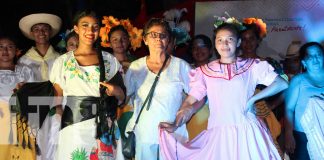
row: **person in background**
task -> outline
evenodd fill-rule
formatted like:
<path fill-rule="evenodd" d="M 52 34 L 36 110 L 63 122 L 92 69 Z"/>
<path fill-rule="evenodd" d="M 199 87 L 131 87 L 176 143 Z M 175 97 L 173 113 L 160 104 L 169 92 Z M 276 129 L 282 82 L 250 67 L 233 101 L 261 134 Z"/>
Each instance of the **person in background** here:
<path fill-rule="evenodd" d="M 215 23 L 216 28 L 215 33 L 215 47 L 221 57 L 190 72 L 190 90 L 189 94 L 182 104 L 176 115 L 176 121 L 166 121 L 160 124 L 160 151 L 164 159 L 189 159 L 194 160 L 209 159 L 281 159 L 281 158 L 267 130 L 253 113 L 254 103 L 259 100 L 277 93 L 288 87 L 288 83 L 275 73 L 272 67 L 267 62 L 252 58 L 248 59 L 237 57 L 237 47 L 239 47 L 241 42 L 239 31 L 240 23 L 236 24 L 237 20 L 224 20 L 220 18 Z M 210 113 L 207 130 L 198 135 L 194 140 L 184 143 L 170 134 L 186 123 L 197 110 L 194 104 L 205 97 L 208 96 Z M 254 91 L 257 84 L 263 84 L 269 86 L 254 96 Z M 228 21 L 235 22 L 229 24 Z"/>
<path fill-rule="evenodd" d="M 33 40 L 35 42 L 35 46 L 30 48 L 18 61 L 18 63 L 24 64 L 30 67 L 34 71 L 35 75 L 36 81 L 45 81 L 49 80 L 49 74 L 51 70 L 54 60 L 60 55 L 54 49 L 50 43 L 50 38 L 54 37 L 59 31 L 61 26 L 62 21 L 60 17 L 52 14 L 42 13 L 37 13 L 35 14 L 31 14 L 24 17 L 19 21 L 19 27 L 24 36 L 25 36 L 29 39 Z"/>
<path fill-rule="evenodd" d="M 191 48 L 191 52 L 193 59 L 193 65 L 192 63 L 193 68 L 196 68 L 208 63 L 209 63 L 213 55 L 212 47 L 212 43 L 209 37 L 205 35 L 201 34 L 200 35 L 196 35 L 192 40 Z"/>
<path fill-rule="evenodd" d="M 300 48 L 302 44 L 301 45 L 301 41 L 292 41 L 287 48 L 287 52 L 285 58 L 283 62 L 283 67 L 284 71 L 287 75 L 289 80 L 291 80 L 293 76 L 297 75 L 297 74 L 301 73 L 302 68 L 301 65 L 299 53 Z"/>
<path fill-rule="evenodd" d="M 241 51 L 241 58 L 257 58 L 261 60 L 266 61 L 274 68 L 274 71 L 288 81 L 288 76 L 284 73 L 280 64 L 276 61 L 270 58 L 265 58 L 267 59 L 262 58 L 257 55 L 257 50 L 264 37 L 266 36 L 266 28 L 263 28 L 266 26 L 261 19 L 249 18 L 254 20 L 254 23 L 243 23 L 245 29 L 241 31 L 241 39 L 242 39 L 240 47 Z M 281 156 L 283 158 L 283 153 L 278 142 L 278 138 L 281 133 L 281 125 L 278 119 L 282 120 L 284 113 L 284 100 L 283 91 L 281 93 L 263 100 L 256 103 L 256 115 L 262 119 L 269 129 L 271 133 L 272 137 Z M 257 85 L 256 92 L 257 93 L 267 87 L 261 84 Z M 271 111 L 274 110 L 276 115 Z M 245 18 L 243 22 L 247 22 Z"/>
<path fill-rule="evenodd" d="M 112 27 L 108 34 L 110 45 L 111 43 L 111 46 L 113 54 L 121 64 L 123 67 L 123 71 L 125 74 L 131 62 L 135 60 L 136 58 L 135 56 L 131 55 L 129 51 L 130 45 L 130 38 L 129 34 L 125 28 L 121 25 L 116 26 Z"/>
<path fill-rule="evenodd" d="M 126 132 L 132 130 L 145 99 L 149 94 L 149 92 L 158 73 L 161 69 L 164 63 L 165 64 L 155 88 L 151 103 L 151 104 L 142 107 L 145 107 L 135 128 L 136 142 L 136 152 L 135 159 L 141 160 L 162 159 L 159 155 L 158 126 L 160 122 L 167 121 L 171 121 L 175 120 L 176 112 L 180 106 L 184 97 L 184 93 L 188 93 L 189 85 L 189 79 L 188 74 L 191 66 L 183 60 L 168 54 L 167 51 L 167 47 L 170 40 L 171 29 L 170 28 L 167 21 L 157 18 L 151 18 L 145 25 L 143 35 L 144 42 L 149 51 L 149 55 L 132 62 L 125 76 L 125 82 L 127 90 L 127 97 L 134 96 L 134 113 L 127 125 Z M 188 135 L 185 124 L 177 130 L 176 135 L 184 139 L 188 139 Z"/>
<path fill-rule="evenodd" d="M 0 35 L 0 124 L 1 128 L 0 145 L 0 152 L 1 158 L 6 159 L 11 159 L 14 154 L 10 148 L 13 144 L 17 144 L 16 120 L 14 115 L 11 114 L 9 100 L 14 92 L 14 90 L 19 83 L 32 82 L 34 81 L 34 75 L 31 69 L 27 66 L 19 64 L 16 64 L 18 49 L 16 41 L 12 36 L 4 35 Z M 35 159 L 35 143 L 34 139 L 36 135 L 29 130 L 28 134 L 31 134 L 32 140 L 31 144 L 32 148 L 29 148 L 32 153 L 32 157 L 21 157 L 24 158 L 31 159 Z"/>
<path fill-rule="evenodd" d="M 74 19 L 74 30 L 78 36 L 79 43 L 78 47 L 75 51 L 71 51 L 61 56 L 55 60 L 49 80 L 53 83 L 55 92 L 55 114 L 61 117 L 62 121 L 58 139 L 56 154 L 56 159 L 64 159 L 68 158 L 75 159 L 124 159 L 121 150 L 121 143 L 120 132 L 116 120 L 116 113 L 117 107 L 123 103 L 125 99 L 125 89 L 122 76 L 120 72 L 121 66 L 118 61 L 112 54 L 102 51 L 97 47 L 100 27 L 99 20 L 94 12 L 86 10 L 77 14 Z M 66 97 L 66 104 L 63 109 L 63 97 Z"/>
<path fill-rule="evenodd" d="M 294 76 L 291 81 L 285 97 L 286 105 L 286 116 L 287 120 L 285 132 L 285 145 L 286 149 L 290 154 L 290 158 L 296 160 L 305 160 L 310 159 L 309 154 L 307 150 L 307 138 L 304 132 L 304 129 L 301 124 L 301 119 L 304 114 L 305 110 L 310 98 L 315 96 L 319 96 L 324 93 L 324 49 L 319 43 L 315 42 L 309 42 L 301 46 L 299 53 L 302 67 L 303 69 L 302 73 L 300 73 Z"/>
<path fill-rule="evenodd" d="M 200 35 L 196 35 L 192 40 L 191 45 L 191 51 L 190 52 L 193 58 L 193 62 L 191 65 L 194 69 L 201 66 L 206 64 L 209 63 L 212 57 L 213 52 L 212 51 L 212 42 L 208 36 L 201 34 Z M 189 135 L 189 140 L 193 139 L 194 138 L 200 133 L 207 128 L 208 123 L 209 111 L 207 98 L 204 99 L 207 99 L 203 101 L 206 101 L 204 105 L 198 112 L 194 114 L 192 118 L 188 121 L 187 126 L 188 131 Z"/>
<path fill-rule="evenodd" d="M 123 67 L 122 74 L 124 76 L 129 67 L 131 62 L 137 59 L 136 58 L 136 57 L 130 54 L 129 50 L 131 45 L 130 41 L 130 37 L 128 32 L 122 25 L 118 25 L 111 28 L 108 34 L 110 45 L 111 43 L 110 47 L 112 48 L 112 53 Z M 118 125 L 120 129 L 122 138 L 125 139 L 125 132 L 126 126 L 133 113 L 133 106 L 132 101 L 133 101 L 130 97 L 130 100 L 123 106 L 119 108 L 118 107 L 117 113 Z"/>
<path fill-rule="evenodd" d="M 66 37 L 66 51 L 68 52 L 76 50 L 78 47 L 78 35 L 73 31 L 71 31 Z"/>

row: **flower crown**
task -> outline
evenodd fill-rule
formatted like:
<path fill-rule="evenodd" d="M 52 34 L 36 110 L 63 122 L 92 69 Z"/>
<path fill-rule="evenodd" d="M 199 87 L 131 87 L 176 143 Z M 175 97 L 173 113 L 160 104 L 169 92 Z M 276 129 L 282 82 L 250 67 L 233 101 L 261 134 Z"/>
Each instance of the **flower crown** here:
<path fill-rule="evenodd" d="M 104 23 L 104 26 L 100 28 L 100 32 L 99 35 L 101 38 L 101 46 L 104 47 L 110 47 L 111 45 L 109 41 L 108 33 L 110 32 L 111 28 L 117 26 L 117 25 L 121 25 L 127 30 L 130 37 L 131 48 L 132 48 L 134 52 L 136 49 L 141 47 L 142 41 L 142 34 L 143 30 L 136 27 L 135 27 L 131 24 L 129 19 L 125 19 L 117 20 L 119 19 L 112 17 L 114 16 L 104 16 L 102 22 L 103 25 Z"/>
<path fill-rule="evenodd" d="M 254 24 L 258 27 L 260 31 L 259 34 L 260 38 L 264 38 L 266 36 L 267 32 L 266 23 L 264 23 L 262 19 L 251 17 L 249 18 L 247 18 L 243 19 L 243 23 L 246 24 Z"/>
<path fill-rule="evenodd" d="M 176 45 L 184 44 L 185 43 L 192 38 L 190 36 L 189 34 L 190 28 L 190 23 L 186 20 L 184 20 L 180 22 L 181 17 L 183 13 L 188 12 L 186 8 L 181 8 L 183 9 L 171 9 L 163 13 L 164 19 L 167 21 L 176 40 Z"/>
<path fill-rule="evenodd" d="M 234 24 L 240 31 L 245 29 L 246 27 L 234 17 L 231 17 L 226 11 L 225 13 L 228 17 L 228 18 L 216 16 L 214 16 L 216 19 L 214 23 L 214 27 L 217 28 L 221 25 L 225 23 L 232 24 Z"/>

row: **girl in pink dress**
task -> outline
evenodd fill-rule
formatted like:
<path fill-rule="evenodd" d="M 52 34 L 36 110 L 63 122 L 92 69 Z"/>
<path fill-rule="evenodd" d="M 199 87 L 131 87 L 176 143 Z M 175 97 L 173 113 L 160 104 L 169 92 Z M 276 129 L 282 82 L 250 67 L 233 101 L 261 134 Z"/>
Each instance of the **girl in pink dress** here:
<path fill-rule="evenodd" d="M 245 160 L 254 159 L 258 160 L 281 159 L 279 154 L 267 129 L 264 125 L 254 114 L 254 103 L 261 99 L 275 94 L 287 88 L 288 83 L 275 73 L 273 68 L 265 61 L 251 58 L 245 59 L 237 57 L 236 52 L 237 48 L 240 44 L 239 30 L 235 24 L 222 23 L 215 31 L 215 43 L 216 49 L 221 57 L 218 59 L 195 69 L 190 72 L 190 89 L 189 94 L 183 103 L 177 114 L 175 122 L 160 122 L 160 153 L 163 159 L 176 159 L 193 160 L 197 159 L 220 160 L 233 160 L 240 159 Z M 198 110 L 196 103 L 206 96 L 208 97 L 209 103 L 210 113 L 207 130 L 204 131 L 191 141 L 187 142 L 180 142 L 171 135 L 177 128 L 189 120 L 192 115 Z M 257 84 L 263 84 L 269 86 L 257 94 L 253 95 Z"/>

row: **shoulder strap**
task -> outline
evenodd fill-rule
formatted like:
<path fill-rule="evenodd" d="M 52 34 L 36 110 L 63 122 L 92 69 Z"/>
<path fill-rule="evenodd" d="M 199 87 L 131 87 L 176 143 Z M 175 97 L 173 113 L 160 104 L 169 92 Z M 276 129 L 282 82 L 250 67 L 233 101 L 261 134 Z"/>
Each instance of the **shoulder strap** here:
<path fill-rule="evenodd" d="M 166 55 L 166 58 L 163 64 L 156 77 L 155 78 L 155 79 L 149 92 L 148 95 L 145 100 L 143 104 L 135 122 L 135 124 L 133 128 L 134 131 L 135 127 L 137 124 L 139 120 L 141 114 L 146 104 L 147 103 L 148 103 L 147 108 L 148 111 L 149 109 L 149 107 L 151 103 L 155 88 L 159 79 L 160 75 L 168 60 L 170 56 L 171 55 Z"/>

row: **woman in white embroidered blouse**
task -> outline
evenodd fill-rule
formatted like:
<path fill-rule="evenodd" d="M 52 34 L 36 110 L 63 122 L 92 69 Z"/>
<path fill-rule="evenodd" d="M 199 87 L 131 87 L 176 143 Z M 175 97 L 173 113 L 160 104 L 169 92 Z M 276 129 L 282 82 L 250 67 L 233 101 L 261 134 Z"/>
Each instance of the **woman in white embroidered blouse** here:
<path fill-rule="evenodd" d="M 56 113 L 62 116 L 62 124 L 59 136 L 59 141 L 56 153 L 56 159 L 65 159 L 68 157 L 76 158 L 81 156 L 85 159 L 124 159 L 120 151 L 121 146 L 119 129 L 115 122 L 116 112 L 117 107 L 120 102 L 124 101 L 125 95 L 124 96 L 125 89 L 120 71 L 121 67 L 116 58 L 106 52 L 101 52 L 99 48 L 95 48 L 99 33 L 100 26 L 99 21 L 94 12 L 90 11 L 82 11 L 75 17 L 74 30 L 78 35 L 79 39 L 79 47 L 74 51 L 69 52 L 59 57 L 55 62 L 50 76 L 50 80 L 54 85 L 56 99 L 58 103 L 56 107 Z M 61 96 L 67 97 L 67 102 L 63 112 Z M 102 84 L 105 88 L 99 88 Z"/>
<path fill-rule="evenodd" d="M 9 100 L 14 90 L 18 83 L 25 82 L 30 82 L 34 80 L 34 76 L 32 70 L 26 66 L 20 65 L 15 65 L 16 54 L 18 50 L 14 39 L 8 36 L 2 36 L 0 39 L 0 123 L 1 129 L 0 144 L 9 144 L 9 140 L 10 128 L 11 125 L 10 120 L 10 115 Z"/>

